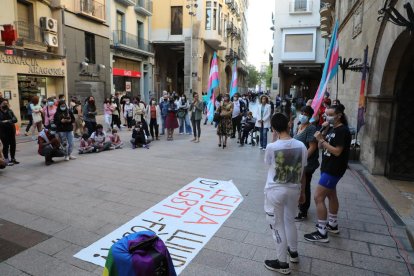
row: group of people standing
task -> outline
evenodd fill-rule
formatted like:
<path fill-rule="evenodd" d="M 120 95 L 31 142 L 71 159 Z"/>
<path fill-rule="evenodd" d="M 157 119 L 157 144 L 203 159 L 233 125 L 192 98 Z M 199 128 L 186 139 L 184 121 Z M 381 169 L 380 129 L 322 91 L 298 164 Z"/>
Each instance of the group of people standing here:
<path fill-rule="evenodd" d="M 351 137 L 345 112 L 345 107 L 336 100 L 334 105 L 330 105 L 330 99 L 325 98 L 323 108 L 323 114 L 319 111 L 315 115 L 310 102 L 305 106 L 301 108 L 301 113 L 298 118 L 298 125 L 292 138 L 291 134 L 293 126 L 292 118 L 285 112 L 276 112 L 271 119 L 271 126 L 273 133 L 273 142 L 267 145 L 265 153 L 265 162 L 269 167 L 265 188 L 265 201 L 264 208 L 276 247 L 276 260 L 265 260 L 265 268 L 285 274 L 290 274 L 289 261 L 295 263 L 299 262 L 299 257 L 297 245 L 297 232 L 295 221 L 300 221 L 306 219 L 311 202 L 311 190 L 310 185 L 313 174 L 319 166 L 319 153 L 322 153 L 321 175 L 316 188 L 314 198 L 318 219 L 315 231 L 304 235 L 304 239 L 311 242 L 329 242 L 328 232 L 335 234 L 340 232 L 338 225 L 338 213 L 339 205 L 336 186 L 346 171 L 350 151 Z M 321 120 L 311 120 L 317 114 Z M 326 197 L 329 202 L 328 209 L 325 203 Z"/>

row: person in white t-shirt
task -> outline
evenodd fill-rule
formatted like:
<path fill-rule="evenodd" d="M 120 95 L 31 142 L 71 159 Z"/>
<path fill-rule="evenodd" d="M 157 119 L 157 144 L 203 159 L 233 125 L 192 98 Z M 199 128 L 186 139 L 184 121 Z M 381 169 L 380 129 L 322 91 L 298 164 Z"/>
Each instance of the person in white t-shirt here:
<path fill-rule="evenodd" d="M 265 260 L 265 267 L 270 270 L 285 274 L 290 274 L 289 264 L 286 257 L 289 253 L 290 262 L 298 263 L 297 242 L 297 231 L 294 218 L 298 204 L 305 201 L 305 178 L 304 169 L 307 164 L 307 150 L 305 145 L 301 142 L 292 138 L 289 134 L 289 120 L 284 114 L 278 113 L 271 118 L 271 124 L 273 131 L 273 143 L 268 144 L 265 151 L 265 162 L 269 167 L 265 189 L 265 202 L 264 207 L 266 214 L 266 219 L 270 226 L 276 247 L 277 260 Z"/>

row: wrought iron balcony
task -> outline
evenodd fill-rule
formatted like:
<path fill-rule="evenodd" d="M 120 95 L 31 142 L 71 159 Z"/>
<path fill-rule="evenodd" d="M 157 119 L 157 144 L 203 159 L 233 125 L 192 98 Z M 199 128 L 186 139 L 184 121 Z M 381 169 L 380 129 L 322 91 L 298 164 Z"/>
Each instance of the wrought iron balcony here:
<path fill-rule="evenodd" d="M 300 13 L 312 13 L 313 1 L 309 0 L 291 0 L 290 3 L 289 7 L 289 11 L 291 14 Z"/>
<path fill-rule="evenodd" d="M 232 49 L 228 49 L 226 53 L 226 57 L 225 55 L 226 61 L 233 61 L 234 59 L 238 59 L 239 57 L 238 53 Z"/>
<path fill-rule="evenodd" d="M 97 21 L 104 22 L 105 20 L 105 5 L 103 0 L 99 1 L 95 0 L 74 0 L 75 2 L 75 12 L 78 14 L 88 17 Z"/>
<path fill-rule="evenodd" d="M 234 0 L 226 0 L 225 3 L 226 4 L 227 4 L 230 9 L 234 4 Z"/>
<path fill-rule="evenodd" d="M 39 26 L 34 25 L 24 21 L 15 21 L 14 24 L 16 28 L 18 36 L 16 43 L 17 46 L 27 46 L 27 44 L 32 44 L 40 46 L 47 47 L 47 44 L 43 41 L 43 37 L 42 30 Z"/>
<path fill-rule="evenodd" d="M 132 48 L 129 50 L 133 50 L 135 49 L 151 53 L 153 53 L 153 51 L 152 44 L 147 40 L 140 38 L 137 36 L 130 33 L 120 30 L 116 30 L 114 31 L 113 32 L 113 42 L 115 47 L 119 47 L 121 48 L 126 46 L 126 48 Z"/>
<path fill-rule="evenodd" d="M 231 34 L 232 29 L 233 31 L 234 24 L 231 22 L 227 22 L 227 23 L 226 27 L 227 31 L 231 31 L 227 33 L 230 34 Z"/>
<path fill-rule="evenodd" d="M 153 8 L 153 4 L 152 0 L 136 0 L 137 2 L 135 6 L 135 11 L 146 16 L 152 16 Z"/>

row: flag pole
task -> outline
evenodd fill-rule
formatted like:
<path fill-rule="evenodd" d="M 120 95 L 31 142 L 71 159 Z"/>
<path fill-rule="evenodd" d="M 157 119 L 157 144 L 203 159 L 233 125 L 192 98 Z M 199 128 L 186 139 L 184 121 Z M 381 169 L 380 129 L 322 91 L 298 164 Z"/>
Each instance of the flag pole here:
<path fill-rule="evenodd" d="M 336 77 L 336 95 L 335 100 L 338 100 L 338 96 L 339 86 L 339 74 L 337 74 Z"/>

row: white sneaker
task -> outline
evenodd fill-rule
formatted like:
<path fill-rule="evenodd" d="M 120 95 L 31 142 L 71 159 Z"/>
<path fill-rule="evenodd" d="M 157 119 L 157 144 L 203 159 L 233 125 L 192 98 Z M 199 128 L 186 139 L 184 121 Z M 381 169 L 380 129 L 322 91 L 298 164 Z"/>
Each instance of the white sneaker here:
<path fill-rule="evenodd" d="M 70 155 L 69 158 L 71 160 L 76 160 L 77 158 L 77 157 Z"/>
<path fill-rule="evenodd" d="M 185 133 L 179 133 L 179 135 L 183 135 Z"/>
<path fill-rule="evenodd" d="M 67 161 L 69 161 L 69 159 L 70 161 L 69 156 L 65 156 L 64 160 Z"/>

